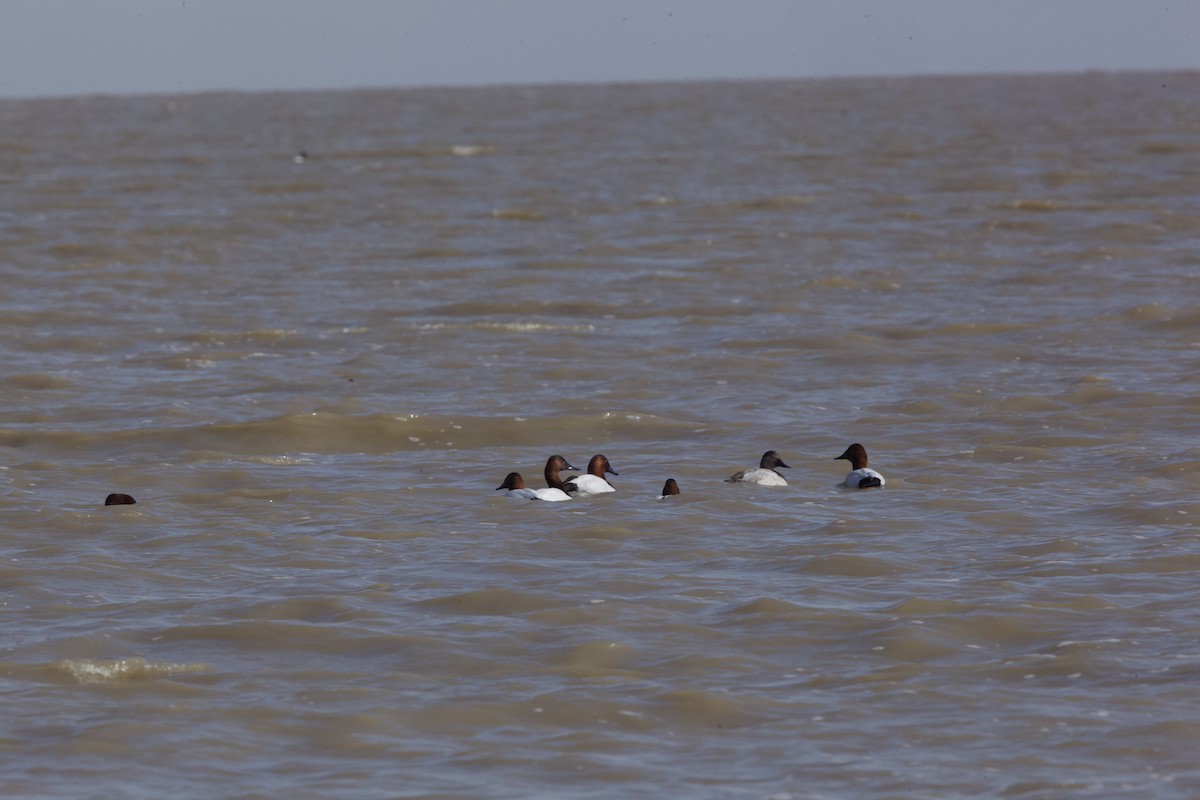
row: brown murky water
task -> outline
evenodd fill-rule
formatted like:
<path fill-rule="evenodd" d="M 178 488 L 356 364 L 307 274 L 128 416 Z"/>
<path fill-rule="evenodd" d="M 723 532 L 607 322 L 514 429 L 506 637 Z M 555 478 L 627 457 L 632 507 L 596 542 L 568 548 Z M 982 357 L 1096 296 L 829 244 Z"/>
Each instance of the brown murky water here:
<path fill-rule="evenodd" d="M 1193 74 L 1080 75 L 0 101 L 0 479 L 4 710 L 0 791 L 7 796 L 593 798 L 1195 797 L 1200 794 L 1200 588 L 1200 76 Z M 556 504 L 508 500 L 493 489 L 514 469 L 540 487 L 542 463 L 556 452 L 580 466 L 602 451 L 620 473 L 614 494 Z M 836 486 L 848 467 L 832 458 L 862 441 L 888 486 L 860 493 Z M 790 464 L 786 488 L 721 482 L 773 448 Z M 134 494 L 137 505 L 102 507 L 110 491 Z M 683 494 L 656 499 L 668 476 Z"/>

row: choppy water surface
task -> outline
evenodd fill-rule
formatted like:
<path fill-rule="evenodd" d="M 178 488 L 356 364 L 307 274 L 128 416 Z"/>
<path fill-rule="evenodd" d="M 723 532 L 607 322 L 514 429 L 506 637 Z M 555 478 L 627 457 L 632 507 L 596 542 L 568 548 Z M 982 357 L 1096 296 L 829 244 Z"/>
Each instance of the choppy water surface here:
<path fill-rule="evenodd" d="M 1195 797 L 1200 794 L 1200 530 L 1200 75 L 1086 75 L 80 99 L 0 102 L 0 365 L 0 581 L 4 629 L 0 793 L 10 797 L 875 798 Z M 602 451 L 620 473 L 615 494 L 557 504 L 508 501 L 493 489 L 514 469 L 539 486 L 542 463 L 556 452 L 580 466 Z M 847 466 L 832 457 L 862 441 L 889 485 L 864 493 L 836 487 Z M 721 482 L 773 448 L 786 459 L 790 486 L 770 489 Z M 108 491 L 130 492 L 137 505 L 102 507 Z M 665 478 L 677 478 L 684 494 L 658 501 Z"/>

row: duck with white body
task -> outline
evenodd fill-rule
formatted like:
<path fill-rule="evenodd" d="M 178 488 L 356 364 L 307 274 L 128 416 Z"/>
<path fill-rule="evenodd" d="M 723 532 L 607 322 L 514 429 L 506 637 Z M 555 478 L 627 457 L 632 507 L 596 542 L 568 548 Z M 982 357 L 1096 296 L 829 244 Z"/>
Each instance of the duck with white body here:
<path fill-rule="evenodd" d="M 578 497 L 614 492 L 614 488 L 606 478 L 606 474 L 619 475 L 612 467 L 607 457 L 602 454 L 598 454 L 593 456 L 589 462 L 587 474 L 572 477 L 565 481 L 565 491 L 573 496 Z"/>
<path fill-rule="evenodd" d="M 854 443 L 841 455 L 834 460 L 847 460 L 851 462 L 852 470 L 843 481 L 843 485 L 849 488 L 861 489 L 882 487 L 887 483 L 881 474 L 868 466 L 868 456 L 864 447 L 858 443 Z"/>
<path fill-rule="evenodd" d="M 776 469 L 783 468 L 791 468 L 778 455 L 776 451 L 770 449 L 761 457 L 759 467 L 738 472 L 724 481 L 728 483 L 746 482 L 766 486 L 786 486 L 787 482 Z"/>

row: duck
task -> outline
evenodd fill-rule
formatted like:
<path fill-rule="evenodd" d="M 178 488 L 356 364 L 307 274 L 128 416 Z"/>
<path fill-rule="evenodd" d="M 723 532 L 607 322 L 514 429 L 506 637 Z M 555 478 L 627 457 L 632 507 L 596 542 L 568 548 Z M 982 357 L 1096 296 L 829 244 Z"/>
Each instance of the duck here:
<path fill-rule="evenodd" d="M 779 468 L 791 468 L 778 455 L 776 451 L 770 450 L 763 454 L 760 460 L 759 467 L 740 471 L 724 481 L 728 482 L 748 482 L 766 486 L 786 486 L 787 482 L 777 470 Z"/>
<path fill-rule="evenodd" d="M 614 487 L 605 479 L 605 474 L 620 475 L 612 467 L 607 457 L 602 454 L 597 454 L 590 459 L 587 474 L 572 477 L 565 481 L 565 490 L 573 496 L 586 496 L 614 492 Z"/>
<path fill-rule="evenodd" d="M 843 482 L 846 487 L 859 489 L 881 487 L 885 485 L 886 481 L 880 473 L 868 467 L 868 455 L 862 444 L 854 443 L 848 447 L 842 455 L 838 456 L 835 460 L 847 460 L 851 462 L 852 469 Z"/>
<path fill-rule="evenodd" d="M 566 488 L 560 476 L 560 470 L 573 471 L 578 471 L 578 468 L 571 465 L 563 456 L 557 454 L 549 457 L 544 468 L 544 477 L 548 487 L 552 489 L 557 489 L 566 493 Z"/>
<path fill-rule="evenodd" d="M 517 472 L 511 472 L 506 477 L 503 482 L 496 490 L 507 490 L 506 496 L 517 499 L 540 500 L 552 502 L 564 501 L 571 499 L 569 495 L 557 488 L 536 489 L 527 488 L 521 474 Z"/>
<path fill-rule="evenodd" d="M 136 504 L 136 500 L 131 495 L 123 493 L 109 493 L 105 499 L 104 506 L 119 505 L 125 505 Z"/>
<path fill-rule="evenodd" d="M 670 478 L 665 481 L 661 494 L 660 494 L 659 499 L 664 499 L 667 497 L 680 495 L 680 489 L 675 479 Z"/>

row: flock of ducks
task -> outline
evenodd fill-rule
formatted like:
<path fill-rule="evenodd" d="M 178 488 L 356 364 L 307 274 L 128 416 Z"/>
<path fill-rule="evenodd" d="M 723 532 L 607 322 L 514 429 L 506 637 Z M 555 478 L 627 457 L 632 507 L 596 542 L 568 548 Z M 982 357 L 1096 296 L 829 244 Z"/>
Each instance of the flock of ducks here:
<path fill-rule="evenodd" d="M 604 454 L 597 454 L 590 459 L 586 473 L 563 480 L 561 471 L 579 471 L 562 456 L 555 454 L 547 460 L 544 470 L 546 488 L 528 488 L 519 472 L 510 472 L 496 491 L 504 490 L 510 498 L 557 502 L 616 491 L 605 476 L 618 474 Z M 868 454 L 862 444 L 854 443 L 834 460 L 848 460 L 853 468 L 840 485 L 855 489 L 877 488 L 885 485 L 884 476 L 868 466 Z M 752 483 L 765 486 L 786 486 L 787 482 L 777 470 L 789 467 L 774 450 L 769 450 L 761 457 L 758 467 L 740 471 L 726 479 L 726 483 Z M 674 478 L 665 481 L 660 499 L 680 494 L 680 488 Z"/>
<path fill-rule="evenodd" d="M 552 455 L 545 464 L 544 473 L 547 489 L 533 489 L 526 487 L 523 477 L 517 472 L 509 473 L 497 490 L 507 490 L 507 496 L 516 498 L 556 502 L 570 500 L 574 496 L 586 496 L 616 491 L 604 476 L 608 474 L 618 475 L 604 455 L 598 453 L 590 460 L 587 474 L 573 477 L 565 481 L 561 480 L 560 471 L 578 471 L 561 455 Z"/>
<path fill-rule="evenodd" d="M 579 471 L 562 456 L 555 454 L 547 460 L 544 471 L 547 488 L 528 488 L 520 472 L 510 472 L 496 491 L 505 490 L 508 497 L 522 499 L 557 502 L 616 491 L 606 476 L 620 476 L 604 454 L 596 454 L 590 459 L 586 473 L 563 480 L 560 473 L 564 471 Z M 867 452 L 861 444 L 855 443 L 834 460 L 848 460 L 853 468 L 840 485 L 860 490 L 885 486 L 885 477 L 868 466 Z M 777 470 L 789 467 L 773 449 L 762 455 L 758 467 L 740 471 L 725 479 L 726 483 L 752 483 L 765 486 L 786 486 L 787 482 Z M 136 500 L 128 494 L 112 493 L 105 498 L 105 506 L 135 504 Z M 666 480 L 659 499 L 681 494 L 675 478 Z"/>

